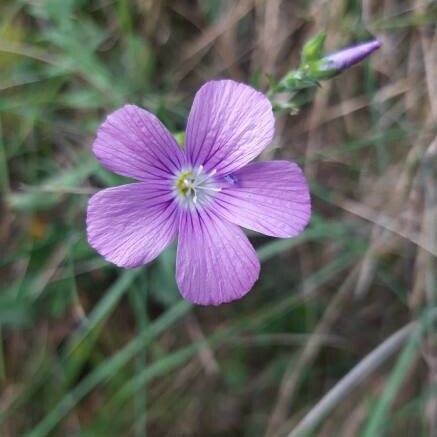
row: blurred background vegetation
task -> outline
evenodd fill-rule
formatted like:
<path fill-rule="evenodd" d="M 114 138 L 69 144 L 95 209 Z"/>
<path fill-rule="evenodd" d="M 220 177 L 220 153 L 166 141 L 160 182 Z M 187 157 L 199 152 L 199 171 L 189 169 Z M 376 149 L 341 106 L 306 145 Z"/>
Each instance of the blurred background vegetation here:
<path fill-rule="evenodd" d="M 437 435 L 437 345 L 435 323 L 429 321 L 436 304 L 436 261 L 437 7 L 434 1 L 418 0 L 173 0 L 0 0 L 0 320 L 0 436 L 260 436 L 313 435 L 322 436 Z M 104 170 L 89 151 L 94 135 L 105 114 L 128 101 L 150 109 L 175 133 L 182 132 L 195 90 L 208 79 L 227 76 L 267 90 L 267 74 L 279 77 L 298 65 L 300 48 L 306 40 L 321 30 L 326 30 L 329 51 L 377 36 L 384 46 L 367 61 L 303 97 L 300 114 L 278 116 L 275 142 L 262 158 L 294 159 L 303 166 L 311 184 L 314 214 L 308 230 L 296 240 L 276 240 L 251 234 L 262 261 L 262 275 L 253 291 L 241 301 L 215 308 L 192 307 L 180 298 L 174 281 L 174 248 L 168 250 L 151 266 L 127 272 L 106 263 L 87 244 L 83 220 L 88 196 L 98 189 L 122 183 L 123 179 Z"/>

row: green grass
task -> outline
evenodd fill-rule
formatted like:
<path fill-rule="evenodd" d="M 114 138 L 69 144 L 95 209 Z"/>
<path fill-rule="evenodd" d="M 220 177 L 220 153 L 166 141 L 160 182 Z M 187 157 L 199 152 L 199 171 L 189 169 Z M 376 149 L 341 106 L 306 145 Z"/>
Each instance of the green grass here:
<path fill-rule="evenodd" d="M 161 435 L 264 436 L 272 417 L 279 418 L 273 435 L 288 435 L 306 414 L 313 414 L 319 400 L 392 333 L 435 308 L 436 255 L 432 224 L 435 121 L 432 115 L 429 62 L 423 61 L 433 35 L 437 10 L 432 3 L 424 9 L 380 6 L 367 17 L 358 1 L 341 2 L 333 9 L 315 2 L 283 2 L 277 11 L 273 2 L 205 1 L 144 2 L 133 0 L 99 1 L 17 0 L 0 4 L 0 435 L 39 437 L 53 435 L 101 436 L 106 435 Z M 295 239 L 274 239 L 248 233 L 262 262 L 261 278 L 249 295 L 240 301 L 220 307 L 194 307 L 181 299 L 174 278 L 175 247 L 168 248 L 153 264 L 128 272 L 103 261 L 87 244 L 84 221 L 87 198 L 98 189 L 127 182 L 102 168 L 90 151 L 97 127 L 109 112 L 128 101 L 150 109 L 182 142 L 185 122 L 195 90 L 209 78 L 230 77 L 268 89 L 267 73 L 280 77 L 296 66 L 303 43 L 320 30 L 326 30 L 328 51 L 368 37 L 371 31 L 381 38 L 384 46 L 371 60 L 301 96 L 300 114 L 277 117 L 277 137 L 264 159 L 291 159 L 303 166 L 311 184 L 314 217 L 306 231 Z M 436 397 L 431 362 L 436 325 L 430 324 L 427 329 L 413 334 L 360 384 L 349 391 L 309 435 L 363 435 L 425 435 L 437 426 L 426 414 Z M 300 374 L 293 375 L 293 365 L 303 356 L 309 340 L 321 335 L 320 343 Z M 321 334 L 317 330 L 332 302 L 346 286 L 346 297 Z M 238 4 L 247 4 L 248 12 L 237 18 Z M 287 375 L 297 379 L 297 387 L 287 389 Z M 293 391 L 293 400 L 277 406 L 280 399 L 288 399 L 286 390 Z"/>

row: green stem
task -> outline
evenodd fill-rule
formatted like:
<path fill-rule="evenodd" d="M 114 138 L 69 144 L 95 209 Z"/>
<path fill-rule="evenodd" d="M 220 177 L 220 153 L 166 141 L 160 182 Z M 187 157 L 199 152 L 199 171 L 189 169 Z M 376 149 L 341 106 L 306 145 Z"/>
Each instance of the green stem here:
<path fill-rule="evenodd" d="M 318 86 L 318 82 L 313 79 L 309 71 L 305 68 L 300 68 L 300 69 L 289 71 L 279 82 L 275 82 L 272 78 L 270 87 L 266 94 L 272 103 L 274 112 L 278 113 L 287 111 L 293 114 L 297 114 L 300 106 L 297 100 L 299 93 L 303 90 Z M 280 98 L 278 97 L 286 97 L 284 98 Z"/>

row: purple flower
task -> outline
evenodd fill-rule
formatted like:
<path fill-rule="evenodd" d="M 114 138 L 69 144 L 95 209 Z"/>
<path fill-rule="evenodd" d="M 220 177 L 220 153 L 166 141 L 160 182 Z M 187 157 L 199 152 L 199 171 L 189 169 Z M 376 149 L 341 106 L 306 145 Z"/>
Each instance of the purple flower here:
<path fill-rule="evenodd" d="M 328 56 L 322 59 L 323 70 L 332 72 L 337 74 L 361 61 L 375 51 L 381 47 L 381 43 L 377 40 L 373 40 L 368 42 L 359 44 L 339 51 Z"/>
<path fill-rule="evenodd" d="M 260 264 L 255 251 L 240 226 L 277 237 L 292 237 L 298 235 L 308 223 L 311 212 L 309 190 L 303 173 L 295 163 L 284 161 L 250 163 L 271 142 L 274 131 L 274 119 L 270 102 L 263 94 L 246 85 L 229 80 L 207 82 L 197 93 L 188 120 L 184 151 L 180 148 L 170 133 L 154 115 L 134 105 L 127 105 L 110 114 L 99 129 L 93 147 L 96 156 L 104 166 L 116 173 L 136 179 L 138 182 L 100 191 L 89 200 L 87 215 L 88 242 L 107 260 L 121 267 L 132 268 L 153 261 L 177 236 L 178 240 L 176 271 L 177 283 L 184 298 L 197 304 L 216 305 L 240 298 L 249 291 L 259 276 Z"/>

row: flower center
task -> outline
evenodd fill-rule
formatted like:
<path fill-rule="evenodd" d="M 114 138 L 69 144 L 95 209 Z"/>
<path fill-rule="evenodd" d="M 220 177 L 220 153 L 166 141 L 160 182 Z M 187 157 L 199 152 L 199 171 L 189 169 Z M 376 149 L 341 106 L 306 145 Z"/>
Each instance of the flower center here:
<path fill-rule="evenodd" d="M 203 206 L 209 202 L 220 189 L 217 185 L 214 176 L 216 172 L 215 169 L 209 173 L 205 172 L 204 167 L 201 165 L 195 168 L 182 170 L 175 176 L 174 191 L 177 199 L 181 205 L 187 208 L 193 208 Z"/>

